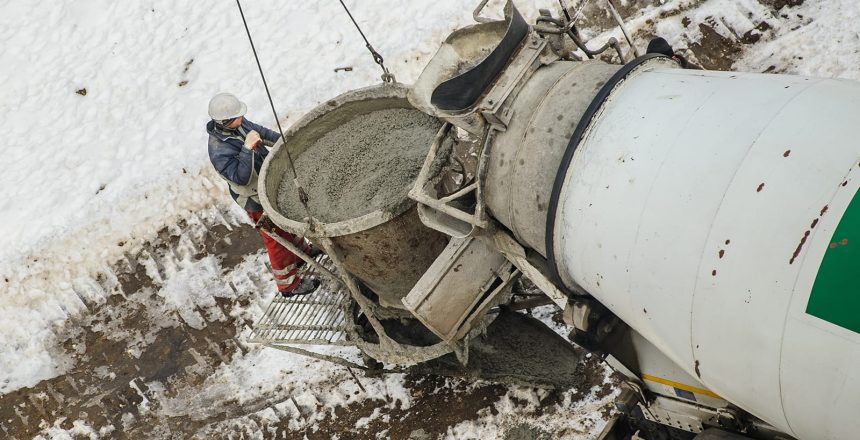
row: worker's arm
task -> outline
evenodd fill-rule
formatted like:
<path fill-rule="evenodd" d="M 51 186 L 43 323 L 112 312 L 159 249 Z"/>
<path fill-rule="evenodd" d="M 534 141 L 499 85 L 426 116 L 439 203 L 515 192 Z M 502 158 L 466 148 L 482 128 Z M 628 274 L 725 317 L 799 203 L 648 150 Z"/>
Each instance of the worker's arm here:
<path fill-rule="evenodd" d="M 250 128 L 258 132 L 260 136 L 263 140 L 265 144 L 270 146 L 274 144 L 280 137 L 279 133 L 262 126 L 254 123 L 250 121 L 246 121 L 250 127 Z"/>
<path fill-rule="evenodd" d="M 225 178 L 238 185 L 246 185 L 250 182 L 252 167 L 252 159 L 254 152 L 250 149 L 244 146 L 236 153 L 235 149 L 228 146 L 210 143 L 209 148 L 210 159 L 215 169 Z"/>

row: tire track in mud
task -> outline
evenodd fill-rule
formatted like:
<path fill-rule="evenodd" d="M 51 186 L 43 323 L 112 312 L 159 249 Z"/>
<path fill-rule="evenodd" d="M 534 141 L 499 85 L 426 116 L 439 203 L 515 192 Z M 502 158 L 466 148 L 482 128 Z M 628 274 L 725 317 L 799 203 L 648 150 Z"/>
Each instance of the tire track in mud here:
<path fill-rule="evenodd" d="M 406 377 L 405 387 L 413 402 L 407 410 L 374 394 L 347 406 L 303 408 L 304 418 L 289 412 L 280 413 L 276 421 L 262 415 L 290 403 L 290 392 L 281 386 L 269 393 L 256 393 L 242 400 L 226 399 L 202 410 L 161 408 L 166 403 L 173 405 L 204 389 L 207 377 L 237 354 L 248 350 L 238 337 L 251 323 L 250 303 L 261 303 L 260 292 L 274 288 L 260 263 L 265 260 L 258 234 L 250 225 L 231 223 L 223 215 L 217 220 L 192 226 L 184 223 L 161 231 L 156 239 L 110 266 L 115 279 L 103 274 L 95 278 L 107 294 L 103 301 L 92 300 L 87 303 L 90 314 L 71 318 L 58 333 L 63 349 L 72 356 L 76 364 L 65 374 L 0 396 L 0 438 L 23 439 L 48 434 L 53 427 L 75 433 L 77 424 L 85 424 L 97 438 L 203 438 L 278 434 L 278 438 L 329 438 L 336 433 L 343 438 L 363 438 L 384 432 L 392 438 L 436 438 L 458 423 L 496 412 L 495 406 L 511 388 L 507 385 L 487 383 L 475 386 L 473 380 L 412 373 Z M 224 279 L 247 278 L 231 295 L 214 297 L 214 306 L 195 308 L 203 326 L 164 306 L 163 290 L 185 270 L 217 258 L 217 272 Z M 553 407 L 560 399 L 552 393 L 539 406 Z M 513 402 L 525 415 L 534 410 L 525 402 Z M 601 382 L 604 376 L 594 364 L 590 378 Z M 588 387 L 578 392 L 577 399 L 586 396 Z"/>
<path fill-rule="evenodd" d="M 76 363 L 66 374 L 0 396 L 0 432 L 7 438 L 31 438 L 55 424 L 64 429 L 71 429 L 75 420 L 82 420 L 95 429 L 112 438 L 133 438 L 134 428 L 148 425 L 145 414 L 141 419 L 140 406 L 159 405 L 149 388 L 155 382 L 165 389 L 159 391 L 169 396 L 176 384 L 193 385 L 201 383 L 214 368 L 229 360 L 234 352 L 245 349 L 237 336 L 249 322 L 249 316 L 233 313 L 247 306 L 257 291 L 234 291 L 235 295 L 214 297 L 215 306 L 205 310 L 196 307 L 205 325 L 191 324 L 175 311 L 168 316 L 154 316 L 153 312 L 168 310 L 158 292 L 174 272 L 216 255 L 221 273 L 228 274 L 248 256 L 262 251 L 262 244 L 257 233 L 249 224 L 231 224 L 222 214 L 219 222 L 190 226 L 185 222 L 160 231 L 157 238 L 146 244 L 138 251 L 111 265 L 114 280 L 103 273 L 94 279 L 108 295 L 103 302 L 80 296 L 91 313 L 84 316 L 71 317 L 58 334 L 63 347 Z M 252 279 L 249 273 L 249 285 L 265 289 L 272 283 L 267 279 Z M 182 422 L 176 424 L 176 433 L 188 433 Z"/>
<path fill-rule="evenodd" d="M 276 432 L 279 438 L 330 438 L 334 433 L 346 438 L 364 438 L 376 432 L 387 432 L 396 438 L 406 438 L 414 431 L 434 436 L 463 421 L 476 418 L 480 411 L 494 411 L 493 406 L 509 391 L 509 386 L 489 383 L 473 388 L 471 380 L 412 373 L 405 384 L 414 404 L 408 409 L 398 408 L 374 395 L 349 406 L 304 409 L 319 413 L 297 426 L 295 417 L 285 413 L 274 423 L 259 414 L 280 404 L 291 404 L 289 391 L 277 387 L 273 393 L 253 395 L 250 399 L 221 401 L 204 411 L 184 410 L 178 415 L 160 405 L 168 401 L 181 401 L 204 387 L 206 378 L 240 351 L 248 353 L 239 336 L 251 322 L 250 306 L 261 301 L 260 292 L 274 288 L 260 262 L 265 260 L 258 234 L 250 225 L 232 222 L 225 211 L 211 219 L 190 225 L 185 222 L 160 231 L 158 237 L 114 264 L 94 280 L 105 293 L 103 300 L 96 295 L 80 295 L 90 313 L 71 317 L 57 333 L 63 349 L 73 357 L 75 365 L 63 375 L 0 396 L 0 438 L 23 439 L 46 434 L 54 427 L 74 433 L 76 424 L 84 423 L 99 438 L 203 438 Z M 248 279 L 228 296 L 214 296 L 214 306 L 194 309 L 202 320 L 190 320 L 166 306 L 162 293 L 172 281 L 197 264 L 203 264 L 214 257 L 217 261 L 213 277 Z M 257 255 L 251 266 L 241 266 L 247 257 Z M 363 418 L 371 419 L 361 429 L 354 427 Z M 386 416 L 388 423 L 373 414 Z"/>

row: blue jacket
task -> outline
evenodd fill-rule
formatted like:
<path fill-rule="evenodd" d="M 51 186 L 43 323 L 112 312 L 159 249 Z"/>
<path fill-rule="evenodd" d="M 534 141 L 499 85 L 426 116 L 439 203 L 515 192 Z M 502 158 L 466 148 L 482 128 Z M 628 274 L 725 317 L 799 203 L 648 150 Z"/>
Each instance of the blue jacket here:
<path fill-rule="evenodd" d="M 259 147 L 253 151 L 243 146 L 245 137 L 238 133 L 238 129 L 229 131 L 223 131 L 216 128 L 215 122 L 210 120 L 205 127 L 209 135 L 208 152 L 211 163 L 221 176 L 237 185 L 248 185 L 251 179 L 252 156 L 254 169 L 259 173 L 264 160 L 268 154 L 268 149 Z M 258 132 L 266 145 L 273 145 L 280 137 L 278 133 L 245 119 L 240 126 L 246 133 L 254 130 Z M 262 205 L 249 198 L 243 208 L 249 211 L 263 211 Z M 238 195 L 231 188 L 230 193 L 234 200 L 238 202 Z"/>

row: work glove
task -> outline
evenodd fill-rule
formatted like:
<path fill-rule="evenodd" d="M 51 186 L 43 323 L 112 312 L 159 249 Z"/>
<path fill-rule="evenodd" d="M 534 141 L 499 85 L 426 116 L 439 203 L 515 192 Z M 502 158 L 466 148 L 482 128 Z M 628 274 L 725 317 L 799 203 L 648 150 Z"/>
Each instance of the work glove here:
<path fill-rule="evenodd" d="M 247 149 L 253 150 L 263 142 L 259 134 L 254 129 L 247 134 L 245 138 L 244 145 Z"/>

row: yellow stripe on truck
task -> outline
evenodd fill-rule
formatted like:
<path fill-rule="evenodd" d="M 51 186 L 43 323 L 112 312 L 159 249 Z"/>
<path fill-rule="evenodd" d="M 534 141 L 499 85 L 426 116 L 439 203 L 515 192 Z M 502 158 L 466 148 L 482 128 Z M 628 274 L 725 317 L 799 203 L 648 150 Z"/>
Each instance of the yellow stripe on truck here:
<path fill-rule="evenodd" d="M 719 399 L 723 399 L 719 395 L 709 390 L 688 385 L 662 378 L 645 374 L 642 374 L 641 379 L 658 383 L 683 390 Z"/>

